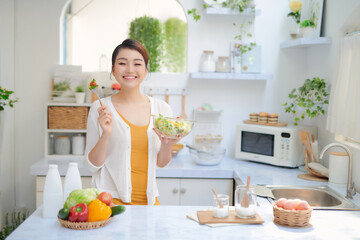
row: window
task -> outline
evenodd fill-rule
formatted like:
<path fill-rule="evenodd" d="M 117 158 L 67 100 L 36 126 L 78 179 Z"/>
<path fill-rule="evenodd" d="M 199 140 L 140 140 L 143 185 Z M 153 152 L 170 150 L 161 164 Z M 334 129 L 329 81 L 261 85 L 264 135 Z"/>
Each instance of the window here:
<path fill-rule="evenodd" d="M 105 1 L 87 0 L 73 0 L 64 8 L 62 36 L 61 63 L 72 65 L 82 65 L 83 71 L 111 71 L 111 56 L 114 48 L 124 40 L 130 36 L 130 25 L 134 21 L 145 17 L 158 20 L 161 28 L 161 44 L 157 44 L 156 48 L 160 50 L 158 64 L 159 68 L 149 69 L 153 72 L 186 72 L 186 57 L 187 23 L 186 17 L 183 7 L 175 0 L 136 0 L 132 1 L 124 0 L 109 0 Z M 153 61 L 151 61 L 155 54 L 150 54 L 152 49 L 147 49 L 150 56 L 150 68 Z M 102 62 L 102 66 L 100 68 L 100 62 Z M 142 42 L 144 46 L 147 43 Z"/>
<path fill-rule="evenodd" d="M 360 67 L 360 30 L 346 35 L 341 41 L 339 58 L 336 78 L 334 80 L 330 96 L 330 101 L 327 122 L 327 129 L 336 134 L 336 140 L 340 141 L 345 144 L 360 148 L 360 93 Z"/>

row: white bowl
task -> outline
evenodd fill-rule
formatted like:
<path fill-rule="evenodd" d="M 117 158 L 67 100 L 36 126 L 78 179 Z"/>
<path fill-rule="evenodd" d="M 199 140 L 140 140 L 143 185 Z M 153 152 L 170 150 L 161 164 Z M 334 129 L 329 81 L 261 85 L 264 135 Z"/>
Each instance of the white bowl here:
<path fill-rule="evenodd" d="M 226 149 L 221 147 L 219 147 L 215 149 L 200 149 L 196 150 L 192 149 L 189 149 L 190 153 L 191 156 L 194 162 L 199 165 L 205 165 L 207 166 L 216 165 L 220 163 L 224 155 L 225 155 Z"/>

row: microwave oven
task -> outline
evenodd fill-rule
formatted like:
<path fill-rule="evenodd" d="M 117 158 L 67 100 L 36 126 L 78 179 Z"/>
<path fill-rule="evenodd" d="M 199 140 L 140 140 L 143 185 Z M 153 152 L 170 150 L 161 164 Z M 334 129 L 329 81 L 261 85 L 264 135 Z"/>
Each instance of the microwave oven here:
<path fill-rule="evenodd" d="M 300 140 L 298 130 L 308 131 L 311 138 L 311 134 L 315 134 L 317 137 L 317 128 L 312 126 L 291 126 L 283 127 L 249 124 L 244 123 L 237 125 L 235 153 L 235 158 L 240 159 L 254 161 L 278 166 L 289 167 L 297 167 L 304 164 L 304 160 L 305 156 L 301 141 Z"/>

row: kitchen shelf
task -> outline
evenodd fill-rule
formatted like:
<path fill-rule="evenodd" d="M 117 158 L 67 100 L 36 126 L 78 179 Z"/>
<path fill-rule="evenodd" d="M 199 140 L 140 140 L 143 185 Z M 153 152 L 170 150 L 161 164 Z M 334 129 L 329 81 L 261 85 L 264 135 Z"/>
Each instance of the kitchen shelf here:
<path fill-rule="evenodd" d="M 327 37 L 317 37 L 315 38 L 300 38 L 283 42 L 280 44 L 280 48 L 304 48 L 313 46 L 330 44 L 331 42 L 331 38 Z"/>
<path fill-rule="evenodd" d="M 252 11 L 254 10 L 249 8 L 247 9 L 243 9 L 245 10 L 241 13 L 237 10 L 239 9 L 223 8 L 216 8 L 208 7 L 210 8 L 206 8 L 206 14 L 221 15 L 233 15 L 252 16 L 257 16 L 261 14 L 261 10 L 259 9 L 255 9 L 255 12 Z"/>
<path fill-rule="evenodd" d="M 47 129 L 46 131 L 50 133 L 85 133 L 88 131 L 85 129 L 77 129 L 79 130 L 71 129 Z"/>
<path fill-rule="evenodd" d="M 82 107 L 91 107 L 92 104 L 90 103 L 79 104 L 75 103 L 68 103 L 60 102 L 62 103 L 58 102 L 50 102 L 46 105 L 49 106 L 67 106 Z"/>
<path fill-rule="evenodd" d="M 270 74 L 256 73 L 221 73 L 213 72 L 209 73 L 203 72 L 193 72 L 189 74 L 192 79 L 224 79 L 243 80 L 271 80 L 274 76 Z"/>

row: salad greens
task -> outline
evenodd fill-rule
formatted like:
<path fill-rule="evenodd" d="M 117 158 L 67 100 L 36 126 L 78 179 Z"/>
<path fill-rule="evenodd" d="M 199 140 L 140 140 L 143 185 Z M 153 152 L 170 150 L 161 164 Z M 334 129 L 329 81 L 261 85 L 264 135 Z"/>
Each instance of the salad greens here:
<path fill-rule="evenodd" d="M 98 86 L 95 79 L 94 79 L 90 82 L 89 87 L 89 89 L 92 90 L 97 88 Z"/>
<path fill-rule="evenodd" d="M 190 132 L 192 124 L 189 122 L 182 120 L 176 121 L 178 120 L 167 118 L 159 114 L 159 116 L 155 119 L 154 124 L 157 130 L 163 134 L 164 134 L 170 137 L 183 136 L 184 136 Z"/>

